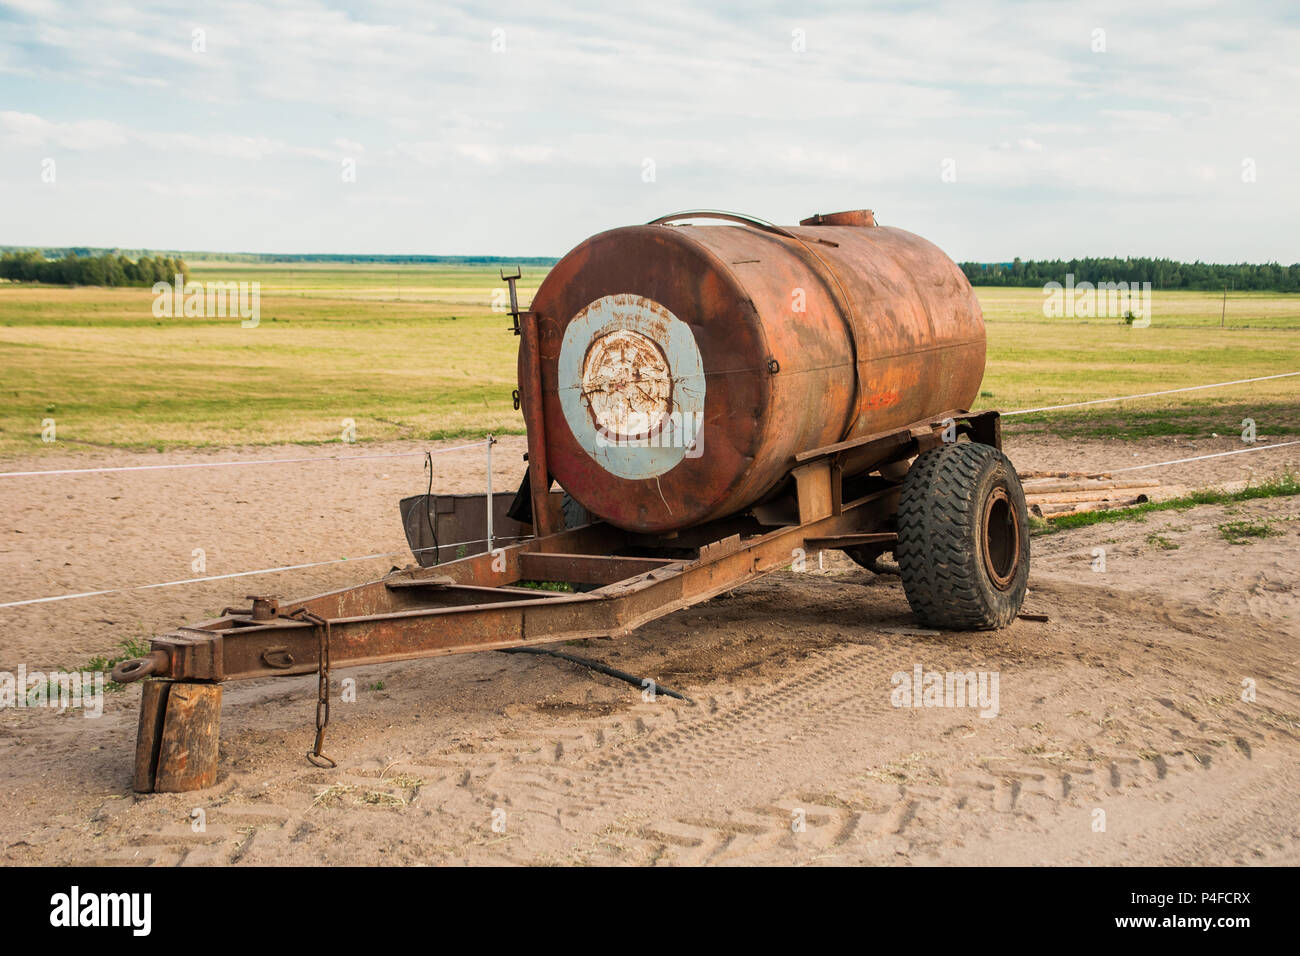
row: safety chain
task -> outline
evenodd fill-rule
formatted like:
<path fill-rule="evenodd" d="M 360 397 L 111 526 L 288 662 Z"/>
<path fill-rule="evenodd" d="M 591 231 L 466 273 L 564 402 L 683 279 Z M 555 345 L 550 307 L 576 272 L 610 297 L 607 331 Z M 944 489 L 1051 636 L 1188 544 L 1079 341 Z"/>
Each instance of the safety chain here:
<path fill-rule="evenodd" d="M 322 753 L 324 734 L 329 722 L 330 706 L 329 695 L 330 673 L 330 621 L 312 613 L 304 608 L 301 608 L 291 616 L 301 618 L 315 625 L 318 637 L 318 697 L 316 711 L 316 734 L 313 749 L 306 754 L 307 758 L 313 765 L 324 768 L 334 768 L 338 765 L 333 759 Z"/>

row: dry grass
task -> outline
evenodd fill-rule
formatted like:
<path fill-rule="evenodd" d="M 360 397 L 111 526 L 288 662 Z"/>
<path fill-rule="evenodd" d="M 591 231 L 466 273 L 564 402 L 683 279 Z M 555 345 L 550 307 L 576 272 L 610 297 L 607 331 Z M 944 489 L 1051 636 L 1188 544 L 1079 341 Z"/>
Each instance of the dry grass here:
<path fill-rule="evenodd" d="M 242 329 L 238 319 L 155 319 L 150 289 L 46 288 L 0 282 L 0 454 L 40 451 L 42 419 L 55 419 L 60 449 L 100 446 L 153 448 L 340 441 L 344 419 L 355 420 L 357 441 L 418 439 L 519 432 L 523 421 L 512 407 L 517 339 L 506 331 L 508 317 L 491 309 L 503 286 L 494 267 L 456 266 L 194 264 L 193 278 L 262 282 L 261 323 L 256 329 Z M 1250 294 L 1230 298 L 1228 329 L 1216 328 L 1221 299 L 1213 293 L 1155 293 L 1153 325 L 1139 330 L 1110 319 L 1044 319 L 1039 289 L 978 289 L 988 319 L 989 365 L 977 407 L 1013 409 L 1296 370 L 1300 328 L 1300 296 Z M 1263 435 L 1280 422 L 1300 423 L 1300 377 L 1017 422 L 1012 427 L 1064 429 L 1121 436 L 1238 430 L 1242 416 L 1255 417 Z M 544 270 L 528 268 L 520 299 L 527 303 Z"/>

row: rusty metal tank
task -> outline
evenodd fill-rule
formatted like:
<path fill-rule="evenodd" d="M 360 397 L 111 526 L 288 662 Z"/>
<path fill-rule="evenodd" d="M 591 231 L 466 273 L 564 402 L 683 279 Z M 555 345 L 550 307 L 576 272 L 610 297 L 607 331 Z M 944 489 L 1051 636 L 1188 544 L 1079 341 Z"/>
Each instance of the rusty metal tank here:
<path fill-rule="evenodd" d="M 869 210 L 814 216 L 795 227 L 780 227 L 735 214 L 695 211 L 601 233 L 579 244 L 552 269 L 532 300 L 537 325 L 547 466 L 555 479 L 592 514 L 626 530 L 672 532 L 741 511 L 774 492 L 788 476 L 798 453 L 897 428 L 945 411 L 968 408 L 978 393 L 985 366 L 985 332 L 981 309 L 964 274 L 938 247 L 906 230 L 878 226 Z"/>

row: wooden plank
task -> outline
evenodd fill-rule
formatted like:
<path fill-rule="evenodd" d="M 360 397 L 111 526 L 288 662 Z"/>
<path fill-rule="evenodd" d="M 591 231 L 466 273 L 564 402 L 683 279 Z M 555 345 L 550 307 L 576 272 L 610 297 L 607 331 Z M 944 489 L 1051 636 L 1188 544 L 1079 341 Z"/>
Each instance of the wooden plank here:
<path fill-rule="evenodd" d="M 1145 489 L 1162 487 L 1159 480 L 1147 479 L 1143 480 L 1093 480 L 1025 482 L 1021 484 L 1027 495 L 1036 495 L 1124 489 Z"/>
<path fill-rule="evenodd" d="M 1140 498 L 1147 497 L 1146 491 L 1154 492 L 1159 489 L 1152 487 L 1140 487 L 1132 489 L 1104 489 L 1049 493 L 1032 493 L 1026 488 L 1026 501 L 1030 504 L 1058 503 L 1126 498 Z"/>
<path fill-rule="evenodd" d="M 458 582 L 449 576 L 445 575 L 435 575 L 421 578 L 411 577 L 389 577 L 384 579 L 384 585 L 389 589 L 412 588 L 445 588 L 455 586 Z"/>
<path fill-rule="evenodd" d="M 218 684 L 167 682 L 165 706 L 158 746 L 153 792 L 185 792 L 212 786 L 216 780 L 222 687 Z"/>
<path fill-rule="evenodd" d="M 1058 516 L 1065 514 L 1102 510 L 1112 510 L 1140 504 L 1147 500 L 1144 495 L 1133 498 L 1101 499 L 1072 503 L 1068 502 L 1054 503 L 1047 502 L 1034 505 L 1044 517 Z"/>
<path fill-rule="evenodd" d="M 133 789 L 140 793 L 154 793 L 156 764 L 167 697 L 172 682 L 159 680 L 144 680 L 141 685 L 141 706 L 138 724 L 133 781 Z"/>

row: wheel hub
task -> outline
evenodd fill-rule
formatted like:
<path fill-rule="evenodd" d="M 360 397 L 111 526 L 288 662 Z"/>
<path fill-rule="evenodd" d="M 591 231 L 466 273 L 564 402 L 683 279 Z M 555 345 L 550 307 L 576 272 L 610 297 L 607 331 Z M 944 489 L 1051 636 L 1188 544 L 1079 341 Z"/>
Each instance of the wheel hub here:
<path fill-rule="evenodd" d="M 1010 589 L 1020 562 L 1020 536 L 1019 515 L 1004 487 L 997 487 L 986 499 L 982 515 L 981 526 L 984 567 L 990 579 L 999 590 Z"/>

